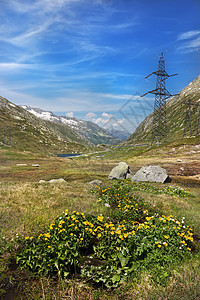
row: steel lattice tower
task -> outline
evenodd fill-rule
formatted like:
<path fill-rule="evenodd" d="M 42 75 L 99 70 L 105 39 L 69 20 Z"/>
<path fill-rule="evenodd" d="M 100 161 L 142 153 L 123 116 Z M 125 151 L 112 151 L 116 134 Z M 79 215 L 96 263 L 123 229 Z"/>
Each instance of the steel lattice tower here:
<path fill-rule="evenodd" d="M 163 53 L 161 53 L 161 54 L 158 65 L 158 70 L 152 73 L 145 77 L 146 78 L 150 77 L 154 73 L 157 77 L 156 85 L 156 89 L 153 90 L 148 92 L 141 96 L 144 96 L 149 93 L 154 94 L 155 94 L 154 110 L 153 114 L 152 131 L 152 142 L 153 144 L 156 140 L 159 144 L 162 140 L 166 140 L 167 136 L 167 128 L 166 107 L 166 100 L 170 97 L 172 96 L 168 90 L 166 89 L 166 85 L 165 80 L 169 77 L 177 75 L 178 74 L 168 75 L 168 74 L 165 70 L 165 62 Z"/>

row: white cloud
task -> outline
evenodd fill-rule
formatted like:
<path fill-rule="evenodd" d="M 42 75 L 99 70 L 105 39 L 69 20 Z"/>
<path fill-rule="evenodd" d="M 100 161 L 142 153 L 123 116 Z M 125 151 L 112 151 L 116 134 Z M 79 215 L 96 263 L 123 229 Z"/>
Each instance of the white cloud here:
<path fill-rule="evenodd" d="M 179 41 L 182 42 L 182 45 L 179 46 L 178 49 L 179 50 L 184 53 L 192 52 L 197 51 L 200 49 L 200 30 L 195 30 L 193 31 L 188 31 L 179 35 L 178 38 Z"/>
<path fill-rule="evenodd" d="M 178 40 L 190 39 L 194 37 L 195 37 L 195 36 L 200 34 L 200 30 L 194 30 L 192 31 L 188 31 L 183 33 L 178 36 Z"/>
<path fill-rule="evenodd" d="M 198 51 L 200 48 L 200 37 L 197 38 L 179 47 L 178 50 L 180 50 L 184 52 L 189 52 Z"/>
<path fill-rule="evenodd" d="M 200 47 L 200 37 L 198 37 L 198 38 L 190 42 L 187 46 L 189 48 L 193 48 Z"/>
<path fill-rule="evenodd" d="M 87 113 L 85 117 L 88 119 L 94 118 L 98 116 L 94 113 L 92 112 L 88 112 L 90 113 Z"/>
<path fill-rule="evenodd" d="M 72 112 L 66 113 L 66 116 L 69 117 L 73 118 L 74 117 L 74 113 Z"/>
<path fill-rule="evenodd" d="M 0 70 L 5 72 L 9 72 L 10 70 L 14 71 L 12 70 L 17 70 L 19 71 L 21 69 L 37 69 L 39 66 L 35 64 L 27 64 L 21 63 L 12 62 L 8 63 L 0 63 Z"/>
<path fill-rule="evenodd" d="M 114 116 L 111 114 L 109 114 L 105 112 L 103 112 L 102 115 L 102 117 L 107 118 L 112 118 Z"/>

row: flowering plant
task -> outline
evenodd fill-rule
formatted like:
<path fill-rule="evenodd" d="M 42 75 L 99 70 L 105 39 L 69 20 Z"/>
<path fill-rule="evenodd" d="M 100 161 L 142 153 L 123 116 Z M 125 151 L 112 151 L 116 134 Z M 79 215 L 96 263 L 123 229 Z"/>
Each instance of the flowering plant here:
<path fill-rule="evenodd" d="M 170 214 L 170 216 L 160 215 L 155 213 L 150 216 L 146 205 L 143 201 L 132 194 L 132 185 L 118 182 L 113 184 L 109 187 L 96 190 L 99 204 L 108 204 L 107 208 L 110 212 L 109 217 L 105 214 L 96 216 L 92 215 L 87 215 L 82 212 L 74 211 L 70 214 L 67 210 L 53 222 L 45 233 L 41 233 L 36 237 L 26 237 L 23 248 L 18 254 L 17 261 L 22 268 L 27 268 L 39 274 L 69 276 L 75 273 L 81 273 L 83 278 L 103 284 L 108 287 L 113 287 L 124 282 L 134 271 L 142 266 L 149 270 L 155 267 L 162 268 L 170 263 L 180 261 L 189 256 L 194 247 L 192 229 L 184 224 L 184 217 L 180 222 Z"/>

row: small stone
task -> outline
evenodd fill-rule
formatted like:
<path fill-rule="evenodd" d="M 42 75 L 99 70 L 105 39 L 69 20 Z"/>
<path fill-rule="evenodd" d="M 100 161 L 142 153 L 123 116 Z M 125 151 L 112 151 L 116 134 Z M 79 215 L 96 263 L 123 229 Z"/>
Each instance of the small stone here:
<path fill-rule="evenodd" d="M 44 180 L 40 180 L 39 183 L 46 183 L 46 181 Z"/>
<path fill-rule="evenodd" d="M 58 178 L 60 179 L 52 179 L 48 182 L 51 183 L 62 183 L 67 182 L 62 178 Z"/>
<path fill-rule="evenodd" d="M 102 181 L 98 180 L 94 180 L 92 181 L 87 184 L 94 185 L 98 186 L 102 184 Z"/>
<path fill-rule="evenodd" d="M 182 160 L 181 159 L 177 159 L 177 162 L 182 162 Z"/>
<path fill-rule="evenodd" d="M 32 167 L 39 167 L 39 164 L 32 164 Z"/>
<path fill-rule="evenodd" d="M 16 166 L 27 166 L 27 164 L 16 164 Z"/>

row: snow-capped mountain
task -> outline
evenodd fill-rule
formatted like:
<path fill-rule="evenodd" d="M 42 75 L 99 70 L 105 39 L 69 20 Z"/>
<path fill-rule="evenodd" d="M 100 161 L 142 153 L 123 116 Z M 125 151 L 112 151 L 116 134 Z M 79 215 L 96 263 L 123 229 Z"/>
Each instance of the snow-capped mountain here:
<path fill-rule="evenodd" d="M 8 145 L 15 149 L 27 151 L 49 153 L 74 153 L 74 151 L 79 153 L 84 152 L 88 152 L 89 149 L 93 144 L 87 140 L 84 136 L 82 136 L 76 132 L 69 126 L 59 123 L 51 122 L 38 118 L 34 115 L 21 107 L 16 105 L 8 100 L 0 96 L 0 117 L 1 123 L 0 130 L 0 145 Z"/>
<path fill-rule="evenodd" d="M 76 134 L 80 135 L 95 145 L 100 144 L 108 144 L 113 145 L 118 143 L 122 140 L 113 136 L 104 129 L 100 127 L 96 124 L 90 121 L 83 121 L 83 120 L 72 117 L 60 116 L 56 115 L 49 111 L 45 111 L 39 108 L 34 108 L 30 106 L 22 105 L 21 107 L 29 112 L 33 114 L 37 117 L 44 120 L 56 123 L 60 123 L 68 126 L 77 133 Z"/>

